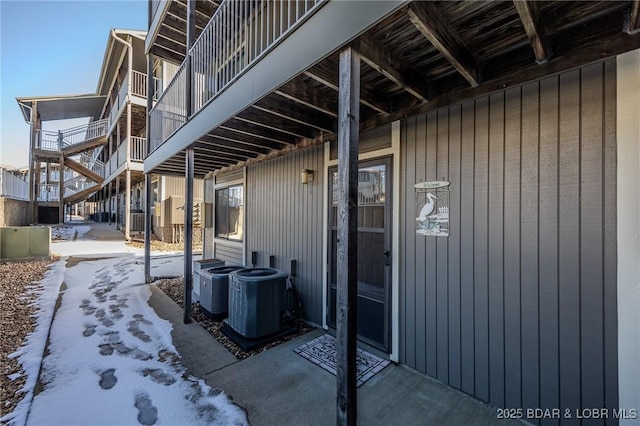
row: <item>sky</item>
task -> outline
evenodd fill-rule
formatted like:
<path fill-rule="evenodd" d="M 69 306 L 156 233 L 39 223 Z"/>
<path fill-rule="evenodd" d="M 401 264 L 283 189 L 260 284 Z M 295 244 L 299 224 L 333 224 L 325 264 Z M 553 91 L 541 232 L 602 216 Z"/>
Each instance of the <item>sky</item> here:
<path fill-rule="evenodd" d="M 115 28 L 147 30 L 147 0 L 65 1 L 0 0 L 0 164 L 22 167 L 28 166 L 29 128 L 22 115 L 15 98 L 23 96 L 35 96 L 95 93 L 110 29 Z M 43 122 L 43 128 L 53 130 L 69 128 L 78 122 Z"/>
<path fill-rule="evenodd" d="M 27 338 L 25 344 L 14 353 L 23 370 L 12 377 L 26 376 L 25 395 L 14 411 L 0 419 L 14 426 L 33 425 L 137 425 L 143 424 L 194 425 L 247 425 L 246 414 L 229 399 L 225 393 L 210 387 L 201 380 L 187 374 L 173 343 L 171 335 L 172 324 L 158 316 L 148 303 L 151 291 L 144 282 L 143 263 L 138 249 L 131 249 L 121 241 L 113 241 L 111 249 L 120 255 L 105 259 L 105 242 L 93 239 L 88 233 L 90 227 L 85 225 L 71 226 L 61 225 L 52 228 L 52 233 L 67 240 L 52 243 L 51 252 L 63 255 L 75 254 L 80 246 L 85 256 L 95 257 L 70 267 L 62 260 L 52 264 L 39 286 L 29 288 L 36 296 L 36 329 Z M 154 253 L 150 269 L 155 276 L 177 275 L 184 267 L 183 256 Z M 39 394 L 33 395 L 39 370 L 45 387 Z M 67 288 L 53 316 L 60 286 L 64 282 Z M 48 337 L 47 357 L 42 358 Z M 80 405 L 69 401 L 83 401 Z"/>

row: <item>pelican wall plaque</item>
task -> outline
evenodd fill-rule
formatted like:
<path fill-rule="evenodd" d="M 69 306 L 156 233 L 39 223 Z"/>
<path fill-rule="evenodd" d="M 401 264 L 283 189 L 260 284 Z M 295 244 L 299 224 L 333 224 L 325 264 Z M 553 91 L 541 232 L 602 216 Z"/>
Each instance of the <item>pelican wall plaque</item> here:
<path fill-rule="evenodd" d="M 448 237 L 449 233 L 449 182 L 443 181 L 433 181 L 429 182 L 422 182 L 415 184 L 416 196 L 416 210 L 417 214 L 416 221 L 416 233 L 420 235 L 442 237 Z"/>

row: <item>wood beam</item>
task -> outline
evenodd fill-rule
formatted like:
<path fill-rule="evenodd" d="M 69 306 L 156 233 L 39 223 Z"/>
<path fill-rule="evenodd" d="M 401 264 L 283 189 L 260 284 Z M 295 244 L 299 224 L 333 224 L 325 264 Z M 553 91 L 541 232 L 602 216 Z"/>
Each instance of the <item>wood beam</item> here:
<path fill-rule="evenodd" d="M 323 67 L 322 64 L 318 64 L 305 72 L 303 74 L 312 79 L 337 92 L 339 83 L 337 76 L 337 72 L 333 73 L 328 68 L 330 67 Z M 361 104 L 366 106 L 376 111 L 376 112 L 385 114 L 391 112 L 391 108 L 388 102 L 371 90 L 361 85 L 361 93 L 360 100 Z"/>
<path fill-rule="evenodd" d="M 537 64 L 542 64 L 547 62 L 551 55 L 551 51 L 544 27 L 541 21 L 537 5 L 534 1 L 526 0 L 513 0 L 514 5 L 518 13 L 534 52 Z"/>
<path fill-rule="evenodd" d="M 426 1 L 427 2 L 412 2 L 408 7 L 408 15 L 411 22 L 454 67 L 470 84 L 473 88 L 479 85 L 479 73 L 477 64 L 474 57 L 463 44 L 457 35 L 450 27 L 434 3 Z"/>
<path fill-rule="evenodd" d="M 629 34 L 635 34 L 640 32 L 640 0 L 634 0 L 631 7 L 629 14 L 626 20 L 627 20 L 625 31 Z"/>
<path fill-rule="evenodd" d="M 379 116 L 362 123 L 360 131 L 364 132 L 395 121 L 425 113 L 460 102 L 486 95 L 551 75 L 556 74 L 611 57 L 636 49 L 640 49 L 640 34 L 630 36 L 621 32 L 608 37 L 591 37 L 594 31 L 599 33 L 598 29 L 586 28 L 577 37 L 577 48 L 568 48 L 565 52 L 558 47 L 553 56 L 546 64 L 538 65 L 531 64 L 526 67 L 493 74 L 487 70 L 487 80 L 476 88 L 466 87 L 444 93 L 435 97 L 431 102 L 414 107 L 404 108 L 385 116 Z M 608 18 L 598 25 L 603 29 L 621 27 L 622 21 L 614 17 L 613 21 Z M 327 140 L 336 140 L 335 135 L 331 135 Z M 584 41 L 586 37 L 590 37 L 588 41 Z M 503 70 L 500 66 L 495 70 Z"/>
<path fill-rule="evenodd" d="M 360 37 L 360 52 L 362 61 L 366 63 L 386 77 L 423 102 L 428 102 L 429 98 L 428 93 L 428 85 L 424 83 L 425 79 L 408 70 L 403 70 L 398 66 L 403 63 L 398 56 L 385 47 L 383 43 L 369 34 L 366 34 Z"/>
<path fill-rule="evenodd" d="M 221 126 L 212 131 L 208 134 L 220 139 L 229 141 L 244 145 L 250 149 L 256 148 L 265 150 L 278 149 L 282 149 L 282 144 L 275 142 L 259 138 L 250 134 L 242 133 L 238 132 L 234 129 L 223 126 Z"/>
<path fill-rule="evenodd" d="M 259 147 L 238 143 L 227 138 L 207 134 L 201 137 L 197 143 L 201 143 L 205 146 L 209 146 L 219 148 L 231 154 L 242 156 L 251 156 L 268 153 L 270 150 L 267 148 Z"/>
<path fill-rule="evenodd" d="M 251 122 L 232 118 L 225 123 L 221 128 L 233 131 L 240 134 L 251 136 L 268 141 L 275 142 L 281 146 L 288 145 L 295 145 L 298 138 L 294 136 L 260 126 Z"/>
<path fill-rule="evenodd" d="M 333 99 L 329 99 L 306 85 L 302 84 L 295 80 L 293 80 L 279 87 L 274 93 L 285 98 L 319 111 L 332 117 L 337 118 L 337 102 Z"/>
<path fill-rule="evenodd" d="M 326 132 L 335 132 L 337 128 L 337 120 L 333 118 L 306 107 L 302 105 L 298 105 L 294 108 L 288 103 L 284 101 L 279 101 L 276 96 L 269 96 L 255 103 L 251 108 L 280 117 L 286 118 L 297 123 L 304 124 Z"/>
<path fill-rule="evenodd" d="M 238 114 L 235 118 L 244 121 L 249 122 L 264 127 L 264 128 L 286 133 L 299 138 L 313 138 L 316 134 L 316 130 L 309 125 L 293 122 L 286 117 L 267 115 L 257 109 L 247 108 L 247 109 Z"/>
<path fill-rule="evenodd" d="M 357 252 L 358 230 L 358 171 L 359 131 L 360 55 L 351 45 L 340 52 L 338 138 L 337 238 L 337 274 L 336 341 L 337 399 L 337 425 L 357 425 L 357 386 L 356 382 L 357 362 L 356 356 L 357 344 Z"/>

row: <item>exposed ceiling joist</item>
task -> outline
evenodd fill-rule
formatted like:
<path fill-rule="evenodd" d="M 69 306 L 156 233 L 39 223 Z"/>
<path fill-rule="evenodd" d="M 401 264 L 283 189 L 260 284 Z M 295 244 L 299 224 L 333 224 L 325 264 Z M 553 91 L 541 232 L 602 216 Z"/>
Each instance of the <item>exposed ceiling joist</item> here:
<path fill-rule="evenodd" d="M 549 59 L 551 55 L 551 51 L 544 27 L 541 21 L 537 5 L 534 1 L 526 0 L 512 0 L 529 39 L 536 57 L 536 63 L 541 64 L 546 63 Z"/>
<path fill-rule="evenodd" d="M 257 152 L 265 151 L 265 153 L 273 149 L 280 149 L 281 144 L 269 141 L 248 135 L 241 135 L 232 130 L 227 130 L 223 127 L 219 127 L 209 133 L 210 136 L 223 140 L 234 142 L 254 151 Z"/>
<path fill-rule="evenodd" d="M 306 85 L 301 84 L 294 80 L 282 85 L 278 90 L 274 91 L 278 95 L 328 115 L 337 119 L 337 99 L 330 101 L 326 97 L 318 93 Z"/>
<path fill-rule="evenodd" d="M 257 147 L 236 142 L 236 141 L 224 137 L 207 134 L 203 136 L 199 139 L 199 142 L 209 146 L 221 148 L 230 153 L 240 156 L 251 156 L 268 153 L 270 150 L 266 148 Z"/>
<path fill-rule="evenodd" d="M 304 124 L 326 132 L 334 132 L 337 128 L 337 120 L 324 114 L 319 113 L 301 105 L 293 109 L 286 101 L 278 101 L 275 96 L 270 96 L 252 105 L 254 109 L 274 115 L 278 117 L 283 117 L 301 124 Z"/>
<path fill-rule="evenodd" d="M 222 160 L 234 162 L 241 161 L 247 158 L 247 155 L 238 155 L 225 150 L 225 149 L 210 143 L 202 142 L 198 142 L 193 146 L 199 150 L 197 152 L 208 157 L 215 158 Z"/>
<path fill-rule="evenodd" d="M 271 129 L 250 121 L 241 119 L 240 117 L 234 117 L 228 121 L 221 127 L 241 134 L 253 136 L 267 141 L 271 141 L 283 146 L 288 145 L 295 145 L 298 139 L 298 137 L 283 132 L 279 130 Z"/>
<path fill-rule="evenodd" d="M 408 14 L 409 18 L 413 24 L 474 88 L 479 85 L 479 75 L 478 66 L 474 57 L 462 43 L 457 36 L 452 30 L 434 3 L 428 2 L 412 2 L 408 7 Z"/>
<path fill-rule="evenodd" d="M 333 73 L 327 69 L 323 69 L 320 64 L 304 72 L 305 75 L 333 90 L 337 92 L 339 88 L 338 83 L 337 73 Z M 377 95 L 367 88 L 361 86 L 360 99 L 360 103 L 380 113 L 385 114 L 391 112 L 391 109 L 387 102 L 381 100 L 381 96 Z"/>
<path fill-rule="evenodd" d="M 293 122 L 286 117 L 274 116 L 266 116 L 257 110 L 255 109 L 249 108 L 237 115 L 236 117 L 240 120 L 258 125 L 265 128 L 280 132 L 287 133 L 293 136 L 301 138 L 311 138 L 315 137 L 316 133 L 315 129 L 309 125 Z"/>
<path fill-rule="evenodd" d="M 423 102 L 428 102 L 428 85 L 420 81 L 420 78 L 407 70 L 400 69 L 398 65 L 403 63 L 399 57 L 385 47 L 383 43 L 377 40 L 369 34 L 365 34 L 360 39 L 360 52 L 363 61 L 386 77 Z"/>
<path fill-rule="evenodd" d="M 250 141 L 250 144 L 260 147 L 265 147 L 277 150 L 288 144 L 265 136 L 264 135 L 255 133 L 257 129 L 246 126 L 242 123 L 230 121 L 218 127 L 212 134 L 216 136 L 220 134 L 225 135 L 231 135 L 228 137 L 235 138 L 238 140 Z"/>

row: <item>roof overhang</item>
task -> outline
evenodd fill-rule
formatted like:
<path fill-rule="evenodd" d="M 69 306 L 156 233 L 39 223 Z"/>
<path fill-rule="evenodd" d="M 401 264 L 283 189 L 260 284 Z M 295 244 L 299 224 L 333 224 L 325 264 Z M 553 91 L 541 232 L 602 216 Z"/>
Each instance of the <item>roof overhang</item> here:
<path fill-rule="evenodd" d="M 90 117 L 99 117 L 101 113 L 106 97 L 93 94 L 85 94 L 81 95 L 44 96 L 38 97 L 20 97 L 16 98 L 24 118 L 27 123 L 31 122 L 31 110 L 36 102 L 38 113 L 42 121 L 46 121 Z"/>

